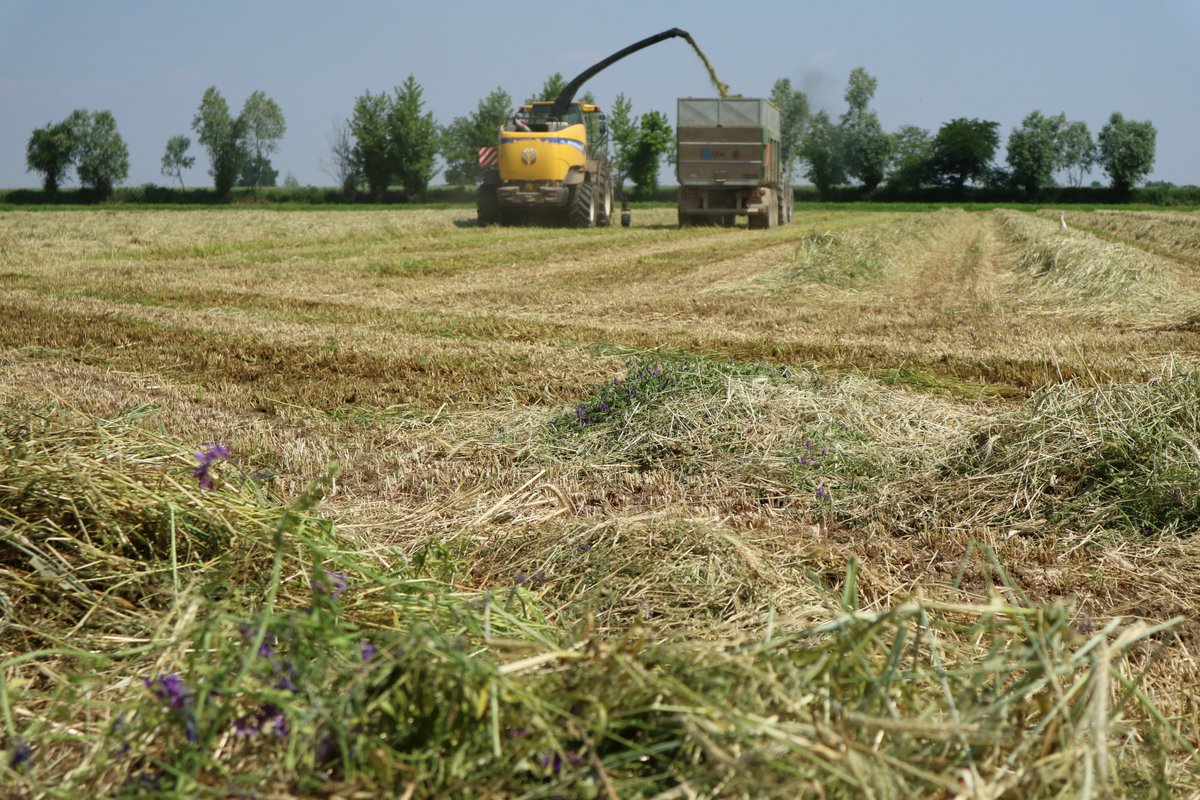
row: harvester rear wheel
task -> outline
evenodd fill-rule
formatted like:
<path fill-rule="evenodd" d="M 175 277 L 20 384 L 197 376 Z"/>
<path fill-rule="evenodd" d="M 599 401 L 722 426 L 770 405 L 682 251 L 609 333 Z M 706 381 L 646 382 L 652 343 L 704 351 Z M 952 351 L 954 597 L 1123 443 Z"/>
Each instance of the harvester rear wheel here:
<path fill-rule="evenodd" d="M 484 184 L 479 187 L 477 194 L 477 217 L 479 226 L 485 226 L 500 223 L 500 209 L 494 186 Z"/>
<path fill-rule="evenodd" d="M 592 227 L 596 224 L 597 212 L 597 200 L 594 185 L 586 180 L 576 186 L 572 190 L 568 212 L 568 223 L 571 228 L 587 228 Z"/>

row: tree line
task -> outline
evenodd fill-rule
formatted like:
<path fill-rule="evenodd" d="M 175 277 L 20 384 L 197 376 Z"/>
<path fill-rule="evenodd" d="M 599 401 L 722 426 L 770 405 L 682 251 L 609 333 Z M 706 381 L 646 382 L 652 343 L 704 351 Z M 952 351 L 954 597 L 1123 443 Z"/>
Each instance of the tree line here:
<path fill-rule="evenodd" d="M 781 157 L 789 172 L 804 175 L 824 197 L 840 186 L 857 185 L 867 196 L 884 186 L 894 193 L 913 193 L 927 187 L 942 187 L 961 194 L 968 184 L 1002 188 L 1034 200 L 1060 178 L 1077 187 L 1096 165 L 1103 169 L 1117 193 L 1125 195 L 1154 168 L 1156 131 L 1151 122 L 1129 120 L 1114 112 L 1094 140 L 1086 123 L 1034 110 L 1008 134 L 1004 166 L 995 163 L 1000 141 L 999 122 L 956 117 L 934 132 L 910 124 L 886 133 L 871 105 L 879 82 L 862 67 L 852 70 L 844 95 L 847 109 L 836 121 L 824 110 L 812 112 L 807 96 L 784 77 L 774 83 L 770 97 L 781 111 Z M 364 188 L 373 200 L 382 201 L 390 186 L 399 186 L 408 199 L 420 198 L 435 174 L 440 155 L 447 184 L 472 185 L 482 179 L 478 148 L 496 143 L 498 130 L 515 110 L 513 98 L 499 87 L 480 100 L 473 111 L 440 127 L 425 106 L 422 86 L 411 76 L 391 91 L 357 96 L 349 119 L 335 123 L 329 135 L 329 158 L 321 164 L 350 199 Z M 226 198 L 233 186 L 275 186 L 278 175 L 270 160 L 287 128 L 279 105 L 259 90 L 249 95 L 237 117 L 215 86 L 206 90 L 191 124 L 198 143 L 206 151 L 215 194 Z M 55 193 L 74 167 L 81 186 L 103 198 L 128 176 L 129 153 L 111 112 L 76 109 L 63 121 L 33 131 L 25 152 L 28 170 L 41 173 L 44 190 Z M 670 155 L 674 135 L 666 113 L 654 110 L 635 116 L 630 99 L 619 93 L 607 118 L 619 186 L 632 181 L 634 196 L 650 197 L 656 189 L 662 157 Z M 195 165 L 189 136 L 179 134 L 168 138 L 161 163 L 162 174 L 183 184 L 183 171 Z M 553 100 L 567 82 L 556 72 L 531 97 Z M 587 92 L 579 100 L 596 102 Z"/>
<path fill-rule="evenodd" d="M 1085 121 L 1069 121 L 1064 113 L 1048 116 L 1033 110 L 1008 134 L 1004 166 L 994 163 L 1000 142 L 1000 123 L 976 118 L 957 118 L 943 124 L 936 133 L 908 124 L 891 133 L 885 132 L 870 104 L 877 88 L 877 80 L 860 67 L 851 72 L 844 95 L 847 109 L 836 122 L 824 110 L 811 113 L 807 97 L 785 78 L 774 83 L 771 98 L 781 111 L 781 155 L 790 172 L 798 166 L 822 196 L 829 196 L 835 187 L 856 183 L 868 195 L 882 185 L 904 195 L 929 187 L 944 187 L 961 195 L 968 182 L 1021 194 L 1036 201 L 1045 189 L 1056 185 L 1056 175 L 1078 187 L 1093 167 L 1099 166 L 1109 177 L 1112 190 L 1126 197 L 1135 185 L 1151 173 L 1155 159 L 1156 131 L 1151 122 L 1128 120 L 1115 111 L 1094 140 Z"/>

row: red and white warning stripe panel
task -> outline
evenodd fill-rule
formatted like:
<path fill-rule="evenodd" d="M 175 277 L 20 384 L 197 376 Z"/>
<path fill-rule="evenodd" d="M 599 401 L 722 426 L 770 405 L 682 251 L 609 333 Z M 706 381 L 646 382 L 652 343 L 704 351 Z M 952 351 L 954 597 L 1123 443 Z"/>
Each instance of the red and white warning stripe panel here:
<path fill-rule="evenodd" d="M 498 148 L 489 146 L 479 148 L 479 164 L 484 170 L 493 168 L 498 164 Z"/>

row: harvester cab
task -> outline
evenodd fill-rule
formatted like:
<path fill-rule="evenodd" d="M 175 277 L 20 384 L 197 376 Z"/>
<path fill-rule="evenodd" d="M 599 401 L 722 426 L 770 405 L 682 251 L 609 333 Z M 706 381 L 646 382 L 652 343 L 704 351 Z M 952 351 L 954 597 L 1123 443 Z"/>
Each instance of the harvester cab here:
<path fill-rule="evenodd" d="M 604 59 L 576 76 L 553 101 L 533 101 L 521 107 L 513 118 L 500 129 L 497 146 L 480 149 L 480 164 L 485 166 L 484 179 L 477 193 L 477 214 L 480 225 L 496 224 L 508 225 L 526 222 L 565 223 L 572 227 L 608 226 L 612 224 L 614 192 L 620 189 L 614 186 L 606 120 L 598 105 L 574 101 L 575 94 L 589 78 L 623 57 L 663 40 L 678 36 L 691 39 L 685 31 L 675 28 L 640 41 Z"/>

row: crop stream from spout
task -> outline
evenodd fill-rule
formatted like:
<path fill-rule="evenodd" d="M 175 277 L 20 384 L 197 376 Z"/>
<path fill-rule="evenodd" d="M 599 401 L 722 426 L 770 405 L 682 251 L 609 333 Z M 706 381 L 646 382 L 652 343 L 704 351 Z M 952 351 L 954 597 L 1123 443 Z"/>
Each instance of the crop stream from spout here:
<path fill-rule="evenodd" d="M 740 97 L 740 95 L 730 95 L 728 84 L 721 81 L 717 75 L 709 59 L 689 33 L 683 36 L 693 48 L 705 66 L 709 74 L 711 82 L 717 90 L 721 98 Z"/>

